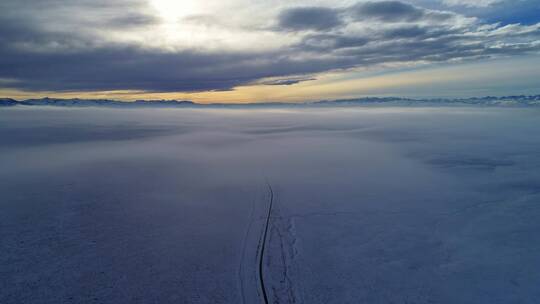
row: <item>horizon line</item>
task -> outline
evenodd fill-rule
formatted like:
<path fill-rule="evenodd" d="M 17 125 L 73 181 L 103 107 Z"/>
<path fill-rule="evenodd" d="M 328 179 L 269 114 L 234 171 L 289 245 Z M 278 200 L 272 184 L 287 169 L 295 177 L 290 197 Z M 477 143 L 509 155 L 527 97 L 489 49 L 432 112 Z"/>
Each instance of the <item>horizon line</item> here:
<path fill-rule="evenodd" d="M 11 100 L 20 103 L 35 101 L 53 100 L 54 101 L 74 101 L 89 102 L 102 101 L 128 104 L 143 103 L 171 103 L 199 105 L 201 106 L 210 105 L 251 105 L 274 104 L 293 105 L 312 104 L 328 102 L 363 101 L 368 101 L 368 99 L 384 101 L 459 101 L 470 100 L 493 99 L 499 99 L 497 100 L 516 98 L 529 98 L 536 97 L 535 101 L 540 97 L 540 93 L 536 94 L 488 95 L 462 97 L 411 97 L 389 96 L 382 97 L 380 96 L 362 96 L 349 98 L 325 99 L 298 101 L 265 101 L 241 102 L 226 102 L 214 101 L 206 103 L 202 103 L 187 99 L 146 99 L 128 100 L 101 98 L 60 98 L 45 96 L 45 97 L 21 99 L 10 97 L 0 97 L 0 101 Z"/>

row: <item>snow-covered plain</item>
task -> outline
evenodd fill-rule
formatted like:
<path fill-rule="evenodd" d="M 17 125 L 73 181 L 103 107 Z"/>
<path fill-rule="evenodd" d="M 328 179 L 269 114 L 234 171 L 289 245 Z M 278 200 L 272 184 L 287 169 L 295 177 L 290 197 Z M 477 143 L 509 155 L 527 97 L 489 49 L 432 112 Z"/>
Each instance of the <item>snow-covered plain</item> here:
<path fill-rule="evenodd" d="M 26 108 L 16 107 L 0 111 L 0 303 L 263 303 L 258 268 L 262 236 L 272 189 L 274 196 L 263 263 L 263 279 L 270 303 L 450 303 L 540 303 L 540 109 L 476 108 L 411 108 L 233 109 L 170 109 Z"/>

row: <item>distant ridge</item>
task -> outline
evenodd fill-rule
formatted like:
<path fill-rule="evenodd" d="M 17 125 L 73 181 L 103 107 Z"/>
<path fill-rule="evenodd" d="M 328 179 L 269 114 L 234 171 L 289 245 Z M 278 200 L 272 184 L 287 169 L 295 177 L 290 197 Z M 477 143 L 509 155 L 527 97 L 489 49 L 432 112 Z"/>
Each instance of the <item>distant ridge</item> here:
<path fill-rule="evenodd" d="M 507 96 L 497 97 L 493 96 L 449 99 L 441 98 L 417 99 L 394 97 L 366 97 L 350 99 L 324 100 L 312 102 L 296 103 L 285 103 L 275 102 L 253 103 L 242 104 L 238 103 L 222 103 L 200 104 L 184 100 L 139 100 L 131 102 L 103 99 L 68 99 L 48 98 L 48 97 L 37 99 L 17 100 L 9 98 L 0 98 L 0 107 L 19 106 L 45 106 L 68 107 L 106 107 L 129 108 L 175 108 L 179 107 L 184 108 L 212 108 L 277 107 L 334 107 L 379 105 L 392 106 L 461 106 L 467 105 L 488 106 L 540 106 L 540 95 L 518 95 L 514 96 Z"/>
<path fill-rule="evenodd" d="M 13 106 L 19 104 L 16 100 L 8 98 L 0 98 L 0 106 Z"/>
<path fill-rule="evenodd" d="M 190 101 L 162 100 L 139 100 L 131 102 L 126 102 L 114 100 L 102 99 L 80 99 L 76 98 L 72 99 L 62 99 L 45 97 L 40 99 L 30 99 L 19 101 L 8 99 L 11 101 L 15 101 L 15 104 L 11 103 L 7 104 L 9 105 L 38 106 L 52 106 L 75 107 L 103 106 L 114 107 L 154 107 L 158 106 L 162 107 L 191 106 L 196 104 Z"/>

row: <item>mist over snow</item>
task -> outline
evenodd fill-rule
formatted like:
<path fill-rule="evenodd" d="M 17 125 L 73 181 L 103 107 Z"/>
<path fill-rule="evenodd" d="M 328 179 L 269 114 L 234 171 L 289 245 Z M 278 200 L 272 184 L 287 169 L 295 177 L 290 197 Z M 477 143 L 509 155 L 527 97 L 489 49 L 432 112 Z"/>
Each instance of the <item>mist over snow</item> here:
<path fill-rule="evenodd" d="M 263 263 L 263 277 L 271 303 L 538 303 L 540 299 L 540 246 L 539 225 L 540 207 L 540 137 L 535 136 L 540 126 L 539 109 L 477 108 L 346 108 L 221 110 L 217 109 L 138 109 L 16 107 L 0 110 L 0 303 L 262 303 L 258 267 L 259 252 L 272 189 L 273 202 Z"/>

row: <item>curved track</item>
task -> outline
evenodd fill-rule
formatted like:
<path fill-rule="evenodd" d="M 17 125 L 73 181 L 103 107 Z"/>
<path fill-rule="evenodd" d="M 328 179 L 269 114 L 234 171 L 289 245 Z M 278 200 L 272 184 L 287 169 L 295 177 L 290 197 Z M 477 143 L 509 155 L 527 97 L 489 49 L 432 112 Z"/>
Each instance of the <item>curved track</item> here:
<path fill-rule="evenodd" d="M 259 258 L 259 278 L 263 299 L 265 304 L 269 304 L 268 296 L 265 285 L 263 271 L 263 262 L 265 253 L 266 243 L 271 214 L 273 205 L 274 195 L 273 189 L 269 183 L 267 183 L 270 194 L 270 200 L 265 225 L 264 233 L 262 237 L 262 241 L 261 250 Z"/>

